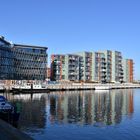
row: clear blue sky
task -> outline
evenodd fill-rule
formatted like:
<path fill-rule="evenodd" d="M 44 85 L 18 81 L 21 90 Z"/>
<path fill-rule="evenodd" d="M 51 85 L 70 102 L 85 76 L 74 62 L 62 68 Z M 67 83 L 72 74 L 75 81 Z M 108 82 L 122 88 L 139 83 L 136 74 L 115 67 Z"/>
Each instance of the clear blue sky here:
<path fill-rule="evenodd" d="M 91 51 L 104 50 L 108 49 L 121 51 L 125 58 L 130 58 L 134 59 L 135 63 L 135 78 L 140 80 L 140 0 L 0 0 L 0 34 L 4 36 L 9 40 L 11 40 L 16 43 L 32 44 L 37 45 L 48 46 L 48 54 L 57 53 L 70 53 L 82 51 Z"/>

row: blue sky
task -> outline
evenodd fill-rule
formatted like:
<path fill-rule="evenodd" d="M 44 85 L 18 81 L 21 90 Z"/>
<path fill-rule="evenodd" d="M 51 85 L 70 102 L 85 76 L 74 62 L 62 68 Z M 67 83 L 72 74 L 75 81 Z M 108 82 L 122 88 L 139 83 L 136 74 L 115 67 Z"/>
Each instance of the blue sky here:
<path fill-rule="evenodd" d="M 139 61 L 140 48 L 140 0 L 0 0 L 0 34 L 6 37 L 6 39 L 11 40 L 15 43 L 33 44 L 36 45 L 48 46 L 48 54 L 57 53 L 70 53 L 82 51 L 89 51 L 106 50 L 108 49 L 121 51 L 125 58 L 130 58 L 134 59 L 135 65 L 135 79 L 140 79 L 140 59 Z"/>

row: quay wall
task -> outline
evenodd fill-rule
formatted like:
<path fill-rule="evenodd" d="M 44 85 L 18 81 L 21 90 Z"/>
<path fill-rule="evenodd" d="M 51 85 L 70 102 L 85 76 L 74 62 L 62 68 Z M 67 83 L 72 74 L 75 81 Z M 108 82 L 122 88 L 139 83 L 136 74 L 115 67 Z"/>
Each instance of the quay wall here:
<path fill-rule="evenodd" d="M 43 93 L 48 92 L 46 93 L 53 91 L 60 91 L 75 90 L 98 90 L 96 89 L 101 90 L 106 90 L 121 89 L 136 88 L 140 88 L 140 84 L 129 84 L 131 83 L 127 84 L 98 84 L 88 83 L 90 84 L 86 83 L 73 83 L 69 84 L 47 84 L 46 87 L 38 88 L 39 89 L 23 88 L 24 87 L 20 88 L 14 88 L 10 91 L 16 93 L 30 93 L 30 92 L 34 93 L 38 93 L 43 92 Z"/>
<path fill-rule="evenodd" d="M 23 133 L 9 124 L 4 121 L 0 119 L 0 140 L 34 140 L 26 134 Z"/>

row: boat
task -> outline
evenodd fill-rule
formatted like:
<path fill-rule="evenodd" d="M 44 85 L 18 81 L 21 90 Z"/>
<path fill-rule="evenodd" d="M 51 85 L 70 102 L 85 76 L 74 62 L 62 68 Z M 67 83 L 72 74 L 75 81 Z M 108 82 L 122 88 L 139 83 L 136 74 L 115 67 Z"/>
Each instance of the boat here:
<path fill-rule="evenodd" d="M 111 88 L 112 87 L 106 86 L 95 86 L 95 90 L 110 90 Z"/>
<path fill-rule="evenodd" d="M 0 111 L 1 115 L 3 113 L 9 113 L 14 111 L 14 107 L 9 103 L 5 97 L 0 95 Z"/>
<path fill-rule="evenodd" d="M 27 93 L 31 93 L 29 92 L 33 93 L 37 93 L 49 91 L 48 90 L 46 85 L 37 84 L 33 84 L 27 83 L 29 84 L 22 85 L 18 86 L 20 85 L 14 85 L 12 88 L 12 93 L 14 94 Z"/>
<path fill-rule="evenodd" d="M 1 119 L 9 123 L 15 127 L 19 126 L 18 125 L 19 115 L 20 117 L 19 107 L 18 106 L 20 105 L 13 105 L 7 101 L 7 99 L 3 96 L 0 95 L 0 119 Z M 19 104 L 18 102 L 17 104 Z"/>

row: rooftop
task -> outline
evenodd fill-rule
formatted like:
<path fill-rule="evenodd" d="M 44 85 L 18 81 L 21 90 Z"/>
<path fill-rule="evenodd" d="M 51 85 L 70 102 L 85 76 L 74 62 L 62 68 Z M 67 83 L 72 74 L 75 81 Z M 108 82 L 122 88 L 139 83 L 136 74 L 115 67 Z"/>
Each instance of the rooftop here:
<path fill-rule="evenodd" d="M 11 47 L 15 47 L 28 48 L 33 47 L 31 48 L 40 49 L 46 49 L 44 50 L 48 49 L 48 47 L 42 46 L 31 45 L 21 44 L 15 44 L 8 42 L 10 41 L 5 40 L 5 37 L 4 36 L 0 36 L 0 41 L 1 41 L 9 45 L 11 45 Z"/>

